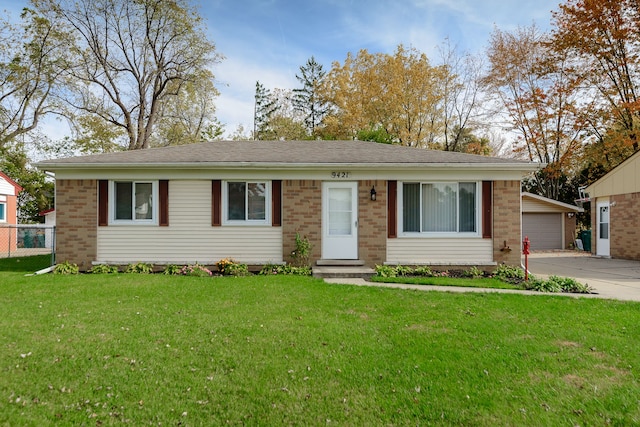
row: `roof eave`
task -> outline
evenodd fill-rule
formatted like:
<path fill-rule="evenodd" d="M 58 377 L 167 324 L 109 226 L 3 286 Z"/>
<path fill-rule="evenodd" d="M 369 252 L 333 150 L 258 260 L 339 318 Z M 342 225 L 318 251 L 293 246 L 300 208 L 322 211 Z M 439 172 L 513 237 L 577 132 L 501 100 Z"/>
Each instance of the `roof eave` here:
<path fill-rule="evenodd" d="M 443 169 L 456 168 L 465 169 L 470 168 L 484 170 L 503 170 L 533 172 L 545 166 L 543 164 L 535 163 L 454 163 L 447 162 L 439 163 L 279 163 L 251 162 L 187 162 L 181 163 L 177 162 L 161 163 L 61 163 L 44 161 L 36 164 L 39 169 L 53 171 L 88 169 L 100 170 L 111 169 L 183 169 L 187 168 L 208 169 L 234 169 L 238 168 L 295 170 L 302 169 L 322 169 L 347 168 L 357 170 L 365 170 L 369 169 L 384 170 L 411 169 Z"/>

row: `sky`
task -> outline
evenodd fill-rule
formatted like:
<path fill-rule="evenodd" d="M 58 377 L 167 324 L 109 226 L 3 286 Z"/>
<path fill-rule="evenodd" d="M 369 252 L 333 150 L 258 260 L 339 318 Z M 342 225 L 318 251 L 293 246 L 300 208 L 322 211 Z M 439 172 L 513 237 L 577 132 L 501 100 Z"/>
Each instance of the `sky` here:
<path fill-rule="evenodd" d="M 534 23 L 543 31 L 549 28 L 552 10 L 556 10 L 560 0 L 202 0 L 189 0 L 197 7 L 205 22 L 207 34 L 224 59 L 212 68 L 220 94 L 216 102 L 216 116 L 226 127 L 227 136 L 241 123 L 247 131 L 252 129 L 255 88 L 256 81 L 260 81 L 267 89 L 290 89 L 301 87 L 295 76 L 312 55 L 328 72 L 335 61 L 343 63 L 349 52 L 356 54 L 361 49 L 367 49 L 371 53 L 393 53 L 399 44 L 414 48 L 426 54 L 433 64 L 438 62 L 438 49 L 447 39 L 462 52 L 483 54 L 493 30 L 511 31 L 520 26 L 528 26 Z M 7 9 L 15 18 L 27 4 L 27 0 L 4 0 L 1 9 Z M 43 130 L 54 140 L 60 138 L 65 129 L 61 123 L 46 123 Z"/>

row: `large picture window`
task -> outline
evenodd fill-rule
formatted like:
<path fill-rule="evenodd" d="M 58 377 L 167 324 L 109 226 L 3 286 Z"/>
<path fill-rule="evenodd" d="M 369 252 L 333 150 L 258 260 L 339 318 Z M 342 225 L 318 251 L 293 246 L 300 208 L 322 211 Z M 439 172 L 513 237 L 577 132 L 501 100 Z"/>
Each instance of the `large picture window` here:
<path fill-rule="evenodd" d="M 478 233 L 478 184 L 474 182 L 459 182 L 417 183 L 405 182 L 402 186 L 402 230 L 406 233 Z"/>
<path fill-rule="evenodd" d="M 225 219 L 227 223 L 267 224 L 268 219 L 269 193 L 269 187 L 267 182 L 263 181 L 252 182 L 246 181 L 240 182 L 227 182 L 225 187 L 226 191 L 226 196 L 225 200 L 226 204 L 226 214 Z"/>
<path fill-rule="evenodd" d="M 157 186 L 155 182 L 119 181 L 114 181 L 112 184 L 113 203 L 110 205 L 113 207 L 112 216 L 113 222 L 153 223 L 157 221 L 156 205 L 157 195 Z"/>

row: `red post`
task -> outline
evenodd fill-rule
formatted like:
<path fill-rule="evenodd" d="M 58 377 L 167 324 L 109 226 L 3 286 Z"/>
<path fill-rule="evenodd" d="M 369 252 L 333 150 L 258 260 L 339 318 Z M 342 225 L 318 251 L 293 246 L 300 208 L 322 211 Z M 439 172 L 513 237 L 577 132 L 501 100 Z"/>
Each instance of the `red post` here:
<path fill-rule="evenodd" d="M 530 242 L 527 235 L 524 239 L 523 242 L 523 253 L 525 257 L 525 281 L 528 281 L 528 256 L 530 252 Z"/>

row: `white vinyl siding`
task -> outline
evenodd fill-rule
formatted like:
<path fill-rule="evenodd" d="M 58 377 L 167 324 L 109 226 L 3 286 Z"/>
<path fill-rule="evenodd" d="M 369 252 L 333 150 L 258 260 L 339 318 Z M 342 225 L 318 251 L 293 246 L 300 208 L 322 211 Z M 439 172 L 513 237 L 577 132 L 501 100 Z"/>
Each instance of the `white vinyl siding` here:
<path fill-rule="evenodd" d="M 12 185 L 7 181 L 1 177 L 0 178 L 0 194 L 5 195 L 13 196 L 16 195 L 15 192 L 15 187 Z"/>
<path fill-rule="evenodd" d="M 282 262 L 282 227 L 260 226 L 253 227 L 233 226 L 211 227 L 211 180 L 190 180 L 188 181 L 171 181 L 169 199 L 169 227 L 123 226 L 113 225 L 98 228 L 97 262 L 114 263 L 148 262 L 181 264 L 192 263 L 210 264 L 227 257 L 246 263 Z"/>
<path fill-rule="evenodd" d="M 387 240 L 387 264 L 463 265 L 484 265 L 493 264 L 493 256 L 492 239 L 470 238 L 395 238 Z"/>

